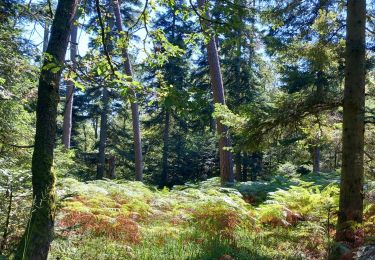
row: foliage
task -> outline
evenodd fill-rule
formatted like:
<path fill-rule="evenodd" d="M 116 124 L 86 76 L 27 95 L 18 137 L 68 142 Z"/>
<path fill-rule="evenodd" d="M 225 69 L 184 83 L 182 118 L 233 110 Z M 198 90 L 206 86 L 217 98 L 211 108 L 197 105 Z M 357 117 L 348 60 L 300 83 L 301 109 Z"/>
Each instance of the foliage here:
<path fill-rule="evenodd" d="M 59 182 L 60 209 L 57 224 L 57 237 L 52 246 L 51 257 L 62 257 L 62 259 L 78 259 L 82 257 L 90 257 L 94 259 L 109 259 L 111 255 L 133 259 L 209 259 L 220 257 L 226 254 L 239 259 L 247 259 L 252 256 L 256 259 L 271 259 L 276 256 L 294 259 L 306 257 L 319 258 L 324 255 L 336 220 L 335 214 L 338 201 L 338 185 L 321 186 L 295 179 L 295 185 L 267 193 L 268 200 L 262 203 L 256 208 L 245 202 L 242 196 L 237 189 L 220 187 L 220 180 L 215 178 L 196 184 L 192 183 L 175 187 L 171 190 L 159 190 L 137 182 L 111 181 L 107 180 L 82 183 L 70 178 Z M 329 217 L 329 227 L 329 235 L 327 235 L 327 223 Z M 104 246 L 100 246 L 104 238 L 107 241 Z M 275 249 L 270 249 L 270 245 L 275 245 Z M 281 255 L 280 249 L 285 249 Z M 97 194 L 93 198 L 90 194 Z"/>

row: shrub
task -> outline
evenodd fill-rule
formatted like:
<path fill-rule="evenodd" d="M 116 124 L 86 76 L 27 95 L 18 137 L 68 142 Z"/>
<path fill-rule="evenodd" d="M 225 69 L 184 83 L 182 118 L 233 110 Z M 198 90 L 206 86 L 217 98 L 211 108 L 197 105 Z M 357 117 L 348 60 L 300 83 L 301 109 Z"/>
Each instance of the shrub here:
<path fill-rule="evenodd" d="M 296 175 L 296 173 L 297 167 L 291 163 L 290 162 L 286 162 L 286 163 L 279 165 L 277 172 L 279 174 L 285 176 L 292 176 Z"/>

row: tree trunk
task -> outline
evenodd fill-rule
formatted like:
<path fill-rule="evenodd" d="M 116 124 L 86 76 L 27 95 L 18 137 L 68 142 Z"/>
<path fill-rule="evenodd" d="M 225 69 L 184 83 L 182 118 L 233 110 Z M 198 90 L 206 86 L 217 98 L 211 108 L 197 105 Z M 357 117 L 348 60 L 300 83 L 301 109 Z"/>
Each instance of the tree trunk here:
<path fill-rule="evenodd" d="M 93 120 L 94 136 L 95 141 L 97 140 L 98 136 L 98 117 L 95 117 Z"/>
<path fill-rule="evenodd" d="M 63 124 L 63 143 L 65 148 L 68 149 L 70 148 L 71 139 L 72 119 L 73 98 L 74 96 L 74 84 L 70 79 L 67 83 L 66 99 L 65 106 Z M 71 32 L 70 41 L 70 59 L 72 63 L 73 69 L 74 71 L 76 67 L 77 46 L 78 48 L 77 38 L 77 34 L 78 30 L 77 25 L 74 25 Z M 75 20 L 76 22 L 77 18 L 77 16 Z"/>
<path fill-rule="evenodd" d="M 116 177 L 116 171 L 115 173 L 116 165 L 116 157 L 113 155 L 111 155 L 108 160 L 109 169 L 108 172 L 108 177 L 111 179 L 115 179 Z"/>
<path fill-rule="evenodd" d="M 87 152 L 88 148 L 87 137 L 87 133 L 86 129 L 85 124 L 83 124 L 83 128 L 84 142 L 84 151 Z M 96 142 L 96 139 L 95 140 Z"/>
<path fill-rule="evenodd" d="M 43 50 L 42 48 L 43 53 L 46 52 L 48 46 L 49 34 L 49 24 L 48 20 L 46 20 L 44 26 L 43 43 Z"/>
<path fill-rule="evenodd" d="M 364 168 L 363 164 L 364 156 L 364 122 L 365 90 L 365 36 L 366 14 L 366 0 L 348 0 L 347 11 L 346 44 L 346 56 L 345 79 L 343 110 L 343 137 L 340 197 L 336 239 L 338 241 L 345 241 L 351 243 L 355 242 L 360 232 L 354 225 L 362 223 L 363 217 L 363 182 Z"/>
<path fill-rule="evenodd" d="M 209 37 L 208 42 L 206 45 L 209 67 L 211 82 L 212 90 L 214 98 L 214 102 L 225 105 L 224 89 L 220 65 L 218 53 L 214 35 L 205 35 Z M 228 127 L 224 125 L 218 119 L 217 124 L 217 132 L 219 136 L 220 168 L 221 185 L 223 185 L 229 182 L 234 182 L 233 166 L 232 157 L 231 151 L 225 150 L 225 147 L 231 147 L 231 142 L 228 131 Z M 201 18 L 201 26 L 204 32 L 206 32 L 209 30 L 210 24 L 205 20 Z M 199 0 L 198 5 L 200 10 L 204 11 L 205 7 L 205 0 Z M 207 11 L 204 15 L 208 20 L 210 16 Z"/>
<path fill-rule="evenodd" d="M 262 172 L 263 168 L 263 154 L 260 152 L 254 152 L 251 156 L 251 181 L 256 181 L 258 176 Z"/>
<path fill-rule="evenodd" d="M 101 180 L 104 176 L 105 170 L 105 155 L 107 136 L 108 122 L 109 100 L 109 95 L 107 87 L 104 86 L 102 92 L 102 107 L 101 116 L 100 129 L 99 146 L 98 161 L 97 170 L 97 174 L 96 178 Z"/>
<path fill-rule="evenodd" d="M 242 181 L 246 182 L 248 178 L 248 171 L 249 163 L 248 154 L 244 152 L 243 155 L 243 177 Z"/>
<path fill-rule="evenodd" d="M 143 167 L 142 148 L 141 135 L 139 113 L 139 107 L 137 101 L 137 96 L 134 90 L 130 87 L 130 93 L 131 97 L 130 100 L 132 116 L 133 133 L 134 141 L 135 160 L 136 180 L 139 181 L 143 181 Z M 123 36 L 122 31 L 123 33 L 122 20 L 120 10 L 120 4 L 118 0 L 113 0 L 113 4 L 115 17 L 116 21 L 116 26 L 120 37 Z M 124 65 L 126 75 L 130 76 L 132 79 L 133 75 L 132 68 L 129 57 L 128 52 L 126 46 L 122 50 L 122 54 Z"/>
<path fill-rule="evenodd" d="M 161 185 L 159 186 L 163 187 L 167 185 L 168 181 L 168 162 L 169 144 L 169 140 L 170 120 L 170 112 L 167 110 L 165 110 L 165 122 L 163 136 L 163 148 L 162 167 L 162 174 Z"/>
<path fill-rule="evenodd" d="M 312 152 L 313 168 L 313 173 L 319 173 L 320 171 L 320 148 L 319 146 L 315 146 L 312 148 Z"/>
<path fill-rule="evenodd" d="M 28 224 L 24 235 L 18 247 L 15 259 L 31 259 L 36 260 L 43 259 L 47 259 L 49 247 L 53 238 L 55 207 L 55 176 L 52 170 L 56 131 L 57 106 L 59 101 L 59 84 L 70 33 L 78 4 L 78 0 L 59 0 L 52 25 L 49 43 L 46 51 L 49 55 L 44 60 L 44 66 L 51 63 L 51 58 L 53 63 L 58 65 L 60 68 L 56 73 L 52 70 L 42 70 L 39 78 L 38 95 L 36 114 L 36 131 L 33 156 L 32 159 L 32 173 L 33 201 L 31 214 L 31 218 Z"/>
<path fill-rule="evenodd" d="M 237 152 L 235 155 L 235 177 L 236 181 L 242 181 L 242 161 L 241 152 Z"/>
<path fill-rule="evenodd" d="M 337 155 L 338 153 L 336 149 L 334 151 L 334 166 L 333 170 L 336 170 L 338 166 L 338 161 L 337 158 L 338 160 Z"/>

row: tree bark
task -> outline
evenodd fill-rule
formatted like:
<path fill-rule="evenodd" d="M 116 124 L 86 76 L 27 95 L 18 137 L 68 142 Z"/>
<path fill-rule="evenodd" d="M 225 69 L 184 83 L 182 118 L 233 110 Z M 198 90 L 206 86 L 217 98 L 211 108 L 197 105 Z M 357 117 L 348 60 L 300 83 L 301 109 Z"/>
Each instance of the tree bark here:
<path fill-rule="evenodd" d="M 312 152 L 313 168 L 313 173 L 319 173 L 320 171 L 320 148 L 319 146 L 315 146 L 312 148 Z"/>
<path fill-rule="evenodd" d="M 362 223 L 363 217 L 363 182 L 364 168 L 363 164 L 364 156 L 364 130 L 365 86 L 365 36 L 366 14 L 366 0 L 348 0 L 347 11 L 346 44 L 346 56 L 345 79 L 343 110 L 343 136 L 342 159 L 340 197 L 337 228 L 336 241 L 345 241 L 351 243 L 356 242 L 356 238 L 362 233 L 358 227 L 353 225 Z"/>
<path fill-rule="evenodd" d="M 43 53 L 46 52 L 48 46 L 49 34 L 49 24 L 48 20 L 46 20 L 44 26 L 43 43 L 43 50 L 42 48 Z"/>
<path fill-rule="evenodd" d="M 67 83 L 66 99 L 65 106 L 63 124 L 63 143 L 65 148 L 68 149 L 70 148 L 71 139 L 72 119 L 72 113 L 74 93 L 74 84 L 70 79 Z M 77 34 L 78 30 L 77 25 L 73 25 L 70 38 L 70 59 L 72 63 L 73 69 L 73 71 L 76 67 L 76 59 L 78 46 L 77 39 Z M 77 18 L 77 16 L 75 20 L 76 22 Z"/>
<path fill-rule="evenodd" d="M 106 86 L 103 86 L 102 93 L 102 105 L 101 118 L 100 127 L 99 148 L 98 159 L 97 170 L 97 174 L 96 178 L 101 180 L 104 176 L 105 172 L 105 154 L 107 138 L 108 121 L 109 101 L 109 95 L 108 90 Z"/>
<path fill-rule="evenodd" d="M 111 155 L 108 160 L 109 169 L 108 172 L 108 177 L 111 179 L 116 179 L 116 173 L 115 168 L 116 170 L 116 157 L 113 155 Z"/>
<path fill-rule="evenodd" d="M 248 173 L 249 163 L 248 154 L 244 152 L 243 155 L 243 160 L 242 158 L 243 164 L 243 174 L 242 178 L 243 177 L 242 181 L 246 182 L 248 178 Z"/>
<path fill-rule="evenodd" d="M 208 42 L 206 45 L 212 89 L 214 100 L 213 102 L 225 105 L 225 100 L 224 89 L 217 47 L 215 40 L 215 35 L 205 35 L 209 37 Z M 232 153 L 224 148 L 231 146 L 231 142 L 228 131 L 228 127 L 222 124 L 220 120 L 217 120 L 217 132 L 219 136 L 220 167 L 221 184 L 224 185 L 229 182 L 230 183 L 234 181 Z M 208 32 L 210 25 L 205 19 L 201 19 L 201 26 L 204 32 Z M 200 10 L 204 13 L 205 5 L 205 0 L 198 0 L 198 6 Z M 205 16 L 206 19 L 209 19 L 210 15 L 206 12 L 201 16 Z"/>
<path fill-rule="evenodd" d="M 25 232 L 16 252 L 15 259 L 31 259 L 36 260 L 43 259 L 47 259 L 49 247 L 53 238 L 55 207 L 55 176 L 52 170 L 56 131 L 57 106 L 59 101 L 59 84 L 70 33 L 78 4 L 78 0 L 59 0 L 52 25 L 49 43 L 46 51 L 47 55 L 44 60 L 44 67 L 52 62 L 59 67 L 58 71 L 47 69 L 42 70 L 39 78 L 38 95 L 36 114 L 36 131 L 33 156 L 32 157 L 32 174 L 33 200 L 31 216 Z"/>
<path fill-rule="evenodd" d="M 236 181 L 242 181 L 243 177 L 242 179 L 242 159 L 241 152 L 237 152 L 235 155 L 235 177 Z"/>
<path fill-rule="evenodd" d="M 139 181 L 143 181 L 143 163 L 141 135 L 139 113 L 139 107 L 137 101 L 137 96 L 134 90 L 130 87 L 130 93 L 131 97 L 130 100 L 132 116 L 133 133 L 134 143 L 135 160 L 136 180 Z M 118 0 L 113 0 L 113 5 L 117 29 L 120 37 L 122 36 L 123 29 L 122 24 L 122 19 L 120 11 L 120 4 Z M 130 61 L 127 48 L 125 46 L 122 50 L 122 54 L 124 65 L 126 75 L 130 76 L 132 80 L 133 76 L 132 67 Z"/>
<path fill-rule="evenodd" d="M 250 175 L 251 181 L 256 181 L 258 176 L 262 172 L 263 168 L 263 153 L 259 152 L 253 152 L 251 156 L 251 177 Z"/>
<path fill-rule="evenodd" d="M 168 170 L 169 166 L 168 164 L 169 144 L 169 140 L 170 120 L 170 112 L 167 110 L 165 110 L 165 120 L 164 124 L 163 141 L 163 148 L 162 167 L 162 176 L 161 183 L 160 187 L 163 187 L 167 185 L 168 183 Z"/>
<path fill-rule="evenodd" d="M 98 136 L 98 117 L 95 116 L 95 118 L 93 120 L 94 136 L 94 139 L 97 140 Z"/>

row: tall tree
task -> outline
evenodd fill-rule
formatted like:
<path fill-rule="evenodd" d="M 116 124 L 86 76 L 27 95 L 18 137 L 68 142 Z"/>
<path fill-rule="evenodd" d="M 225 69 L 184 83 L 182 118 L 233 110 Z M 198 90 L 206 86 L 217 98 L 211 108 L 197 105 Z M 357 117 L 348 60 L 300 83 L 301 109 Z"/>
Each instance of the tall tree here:
<path fill-rule="evenodd" d="M 347 9 L 346 48 L 346 56 L 345 79 L 343 110 L 343 137 L 340 197 L 336 239 L 338 241 L 354 242 L 358 228 L 356 225 L 362 223 L 363 217 L 363 191 L 364 169 L 363 161 L 364 157 L 364 128 L 365 106 L 365 38 L 366 14 L 366 0 L 348 0 Z"/>
<path fill-rule="evenodd" d="M 198 0 L 198 6 L 201 12 L 200 18 L 201 26 L 204 32 L 206 37 L 208 37 L 206 45 L 209 67 L 211 82 L 212 90 L 214 99 L 214 103 L 225 105 L 225 96 L 220 64 L 218 52 L 214 34 L 210 33 L 211 30 L 209 21 L 210 19 L 209 11 L 208 11 L 205 0 Z M 232 156 L 231 152 L 224 148 L 231 146 L 231 142 L 230 137 L 228 131 L 228 127 L 224 125 L 218 119 L 217 124 L 217 132 L 219 136 L 220 169 L 221 182 L 223 186 L 226 182 L 233 182 L 234 178 Z"/>
<path fill-rule="evenodd" d="M 52 25 L 50 38 L 43 63 L 44 65 L 39 79 L 37 109 L 36 112 L 36 131 L 32 164 L 33 201 L 30 219 L 15 256 L 15 259 L 47 259 L 49 247 L 53 237 L 55 208 L 55 176 L 52 169 L 56 132 L 57 107 L 59 98 L 58 91 L 62 70 L 70 33 L 73 23 L 78 3 L 78 0 L 59 0 Z"/>
<path fill-rule="evenodd" d="M 63 123 L 63 143 L 65 148 L 70 148 L 71 139 L 72 121 L 73 97 L 74 99 L 74 85 L 73 81 L 69 80 L 67 83 L 66 99 L 65 104 Z M 74 24 L 71 32 L 70 41 L 70 59 L 72 63 L 73 70 L 75 70 L 76 66 L 76 60 L 78 45 L 77 40 L 77 36 L 78 28 L 76 24 Z M 75 23 L 77 22 L 77 18 L 76 16 Z"/>
<path fill-rule="evenodd" d="M 102 89 L 101 103 L 100 126 L 99 148 L 98 155 L 97 174 L 96 178 L 101 180 L 104 176 L 105 172 L 105 159 L 107 139 L 108 125 L 109 101 L 110 103 L 109 95 L 109 91 L 107 87 L 108 86 L 103 86 Z"/>
<path fill-rule="evenodd" d="M 135 159 L 136 181 L 143 181 L 143 169 L 142 148 L 141 135 L 139 113 L 139 108 L 137 100 L 137 96 L 134 90 L 130 86 L 130 92 L 131 96 L 130 100 L 132 115 L 133 134 L 134 142 Z M 115 17 L 117 30 L 121 38 L 124 36 L 123 31 L 122 19 L 120 9 L 120 4 L 119 0 L 112 0 Z M 133 73 L 129 55 L 128 52 L 127 47 L 123 47 L 121 51 L 122 51 L 123 62 L 126 75 L 133 79 Z"/>

